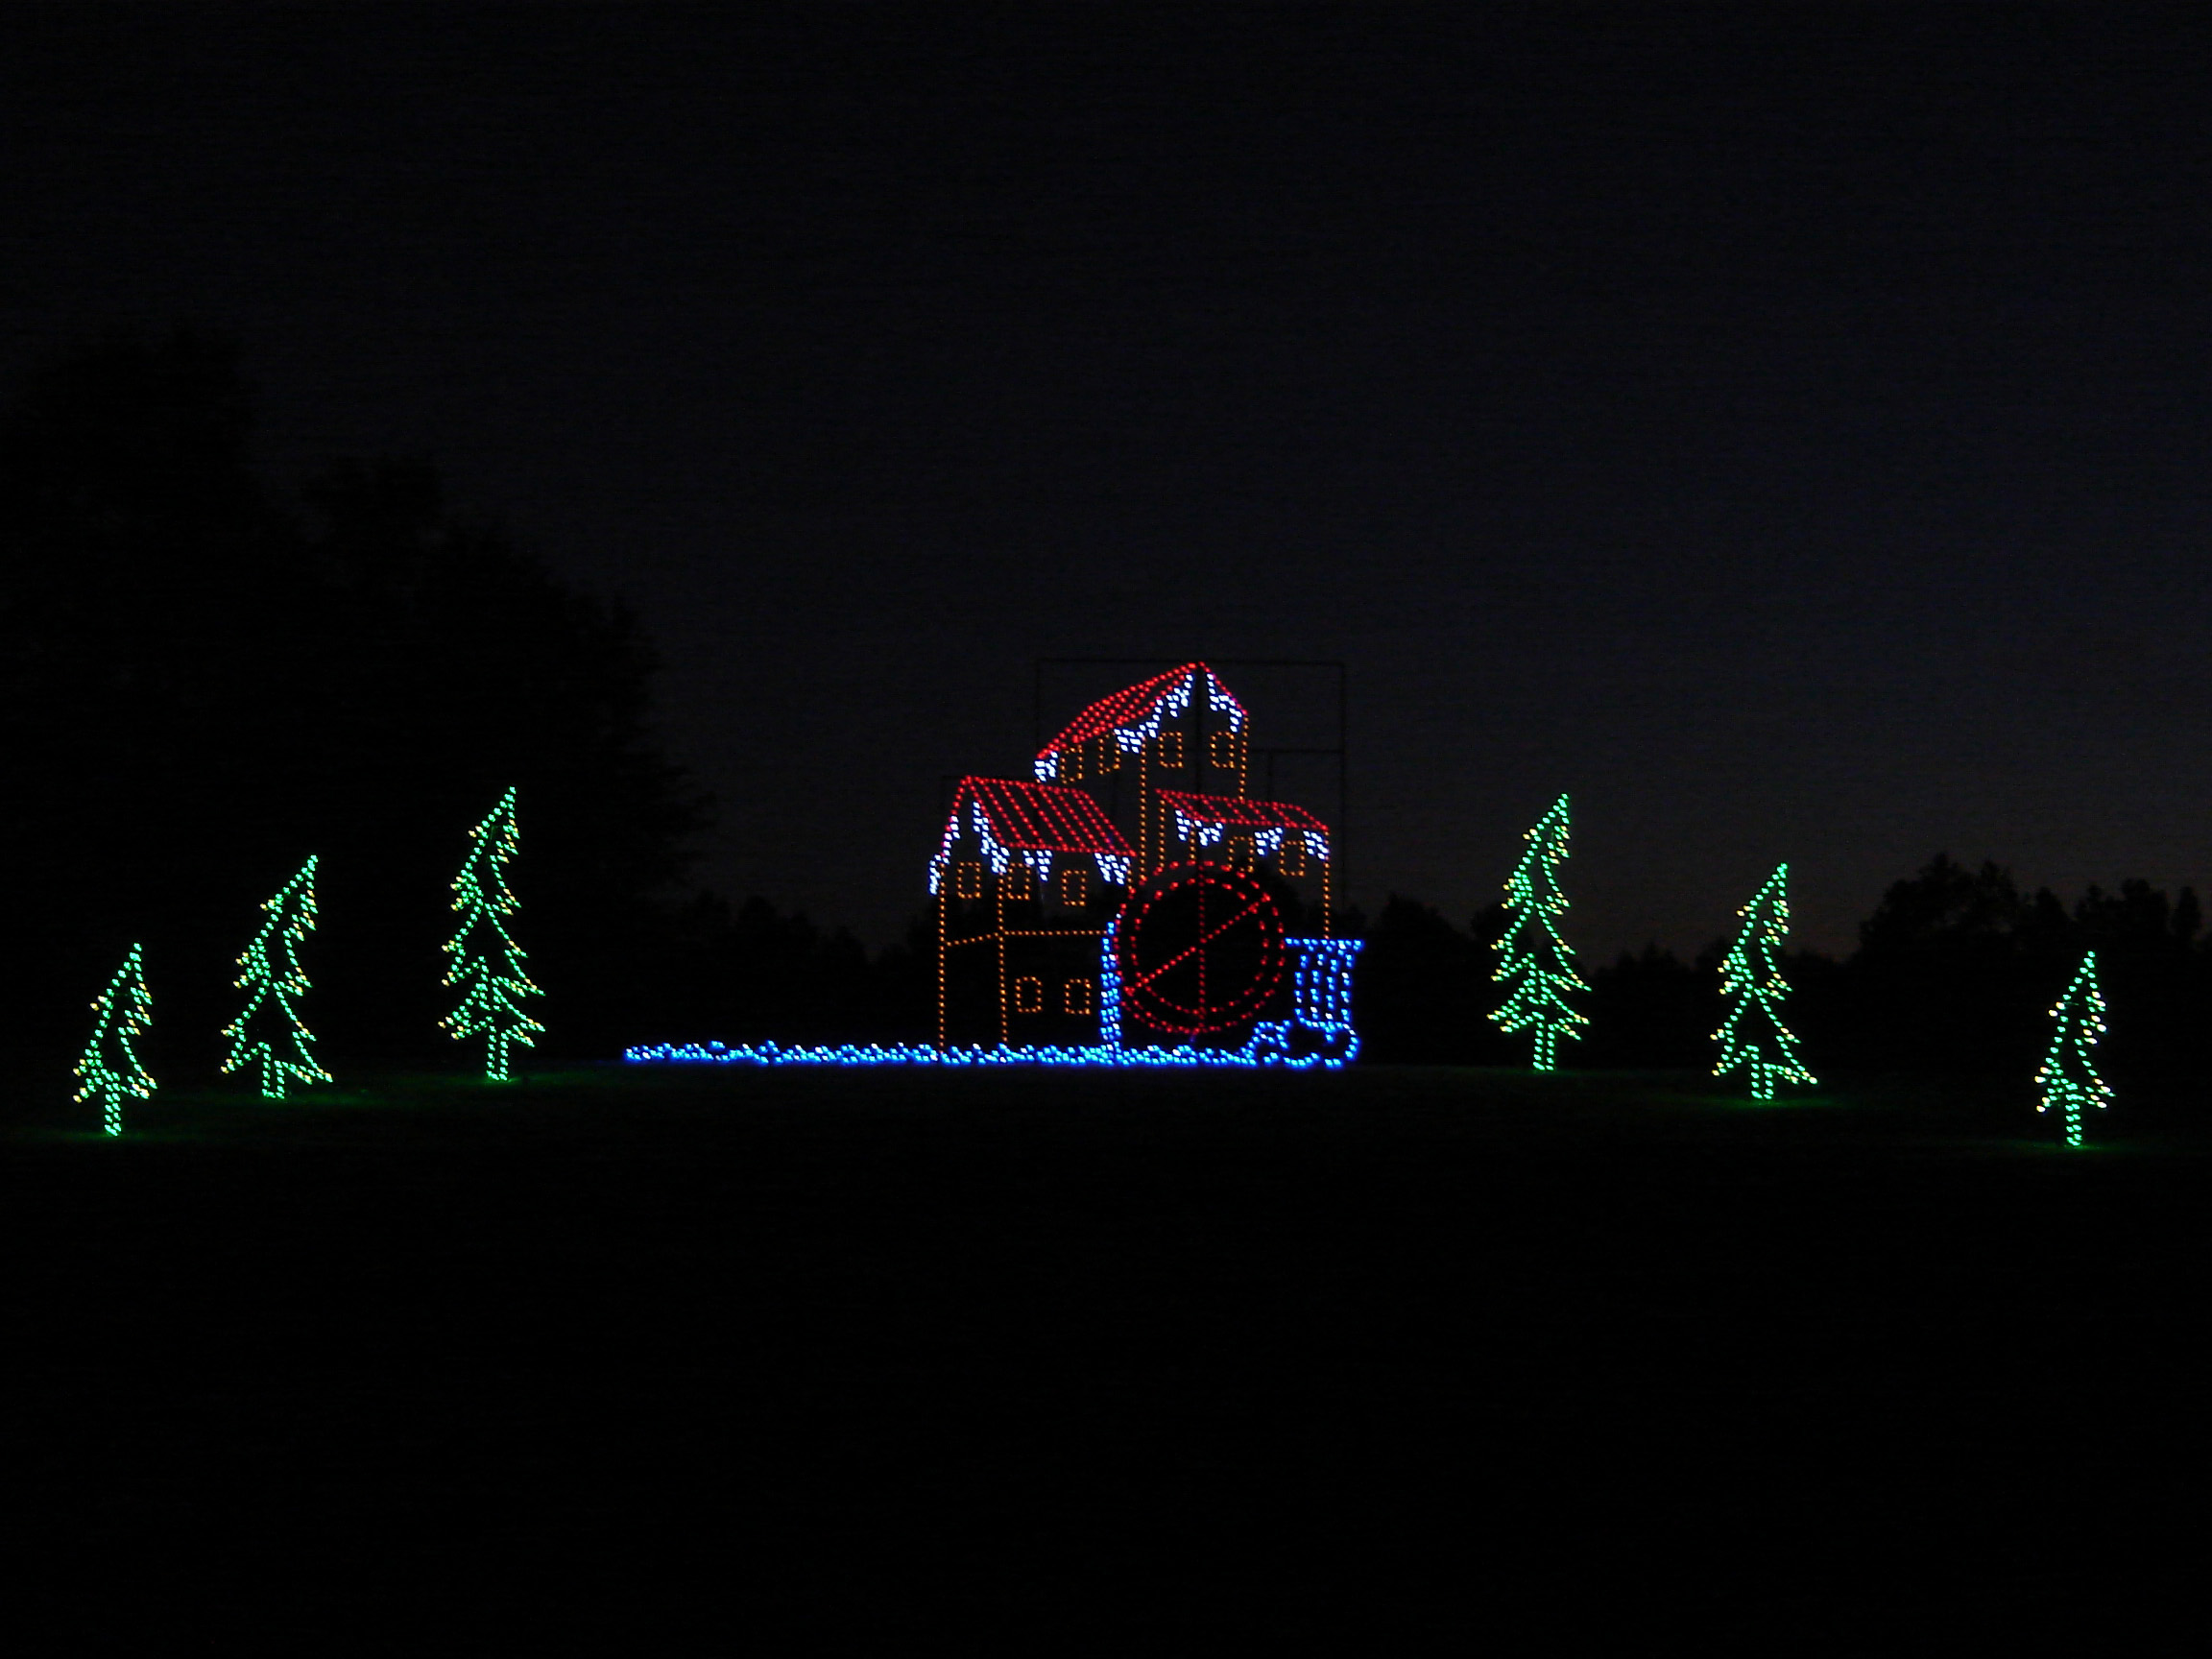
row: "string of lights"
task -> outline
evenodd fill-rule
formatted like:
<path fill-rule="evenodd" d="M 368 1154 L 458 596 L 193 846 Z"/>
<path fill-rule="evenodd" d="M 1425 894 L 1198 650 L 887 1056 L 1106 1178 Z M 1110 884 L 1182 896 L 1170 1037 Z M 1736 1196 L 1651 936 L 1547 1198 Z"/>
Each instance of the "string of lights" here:
<path fill-rule="evenodd" d="M 2107 1107 L 2114 1094 L 2091 1064 L 2090 1052 L 2105 1030 L 2105 1004 L 2097 980 L 2094 951 L 2086 953 L 2072 982 L 2051 1013 L 2055 1026 L 2052 1047 L 2035 1078 L 2041 1094 L 2036 1107 L 2038 1114 L 2056 1107 L 2062 1114 L 2066 1145 L 2071 1149 L 2082 1146 L 2083 1106 Z"/>
<path fill-rule="evenodd" d="M 1102 1042 L 1084 1046 L 781 1045 L 666 1044 L 633 1046 L 623 1053 L 626 1064 L 813 1066 L 1078 1067 L 1106 1069 L 1182 1066 L 1334 1070 L 1357 1058 L 1358 1042 L 1352 1021 L 1352 968 L 1362 941 L 1327 938 L 1292 938 L 1283 941 L 1294 963 L 1295 1008 L 1290 1020 L 1260 1022 L 1242 1046 L 1233 1049 L 1191 1046 L 1124 1046 L 1121 1042 L 1120 995 L 1114 926 L 1108 926 L 1101 945 L 1100 1011 Z"/>
<path fill-rule="evenodd" d="M 1544 1073 L 1555 1069 L 1558 1041 L 1577 1038 L 1588 1018 L 1568 1003 L 1569 993 L 1589 991 L 1573 968 L 1572 951 L 1558 932 L 1557 921 L 1570 907 L 1558 882 L 1559 868 L 1568 857 L 1569 797 L 1563 793 L 1533 828 L 1525 832 L 1526 849 L 1505 885 L 1506 930 L 1496 946 L 1502 960 L 1491 977 L 1509 989 L 1491 1018 L 1506 1032 L 1533 1031 L 1533 1070 Z"/>
<path fill-rule="evenodd" d="M 1353 1032 L 1353 968 L 1363 941 L 1333 938 L 1286 939 L 1286 944 L 1292 951 L 1296 1022 L 1310 1028 L 1346 1034 L 1356 1049 L 1357 1039 Z"/>
<path fill-rule="evenodd" d="M 1040 782 L 1060 780 L 1062 756 L 1088 740 L 1112 733 L 1115 746 L 1122 753 L 1135 754 L 1160 735 L 1164 723 L 1188 711 L 1199 684 L 1206 685 L 1210 706 L 1226 713 L 1232 731 L 1241 732 L 1247 717 L 1245 709 L 1204 663 L 1190 663 L 1174 668 L 1093 704 L 1076 716 L 1033 761 L 1034 772 Z"/>
<path fill-rule="evenodd" d="M 1772 1100 L 1777 1083 L 1812 1087 L 1818 1082 L 1796 1057 L 1796 1038 L 1780 1020 L 1779 1007 L 1789 989 L 1778 966 L 1778 953 L 1788 929 L 1787 864 L 1781 864 L 1739 913 L 1744 920 L 1738 938 L 1721 964 L 1721 992 L 1733 1003 L 1720 1029 L 1714 1034 L 1722 1050 L 1713 1071 L 1717 1077 L 1739 1069 L 1746 1071 L 1754 1100 Z"/>
<path fill-rule="evenodd" d="M 923 1044 L 810 1046 L 693 1044 L 636 1046 L 624 1051 L 628 1064 L 751 1064 L 768 1066 L 876 1067 L 907 1065 L 962 1068 L 1003 1066 L 1111 1069 L 1172 1067 L 1217 1067 L 1249 1069 L 1336 1070 L 1353 1058 L 1351 1052 L 1297 1051 L 1290 1022 L 1275 1022 L 1259 1026 L 1248 1044 L 1235 1050 L 1191 1046 L 1121 1048 L 1102 1045 L 1074 1047 L 1000 1046 L 938 1047 Z"/>
<path fill-rule="evenodd" d="M 982 849 L 982 861 L 1000 878 L 1019 866 L 1041 887 L 1051 882 L 1056 854 L 1088 858 L 1105 884 L 1126 886 L 1134 854 L 1086 793 L 1060 785 L 1046 790 L 1013 781 L 963 778 L 959 795 L 928 870 L 928 892 L 939 895 L 958 844 L 964 820 Z M 1020 832 L 999 819 L 1023 820 Z"/>
<path fill-rule="evenodd" d="M 1122 1007 L 1122 987 L 1119 970 L 1119 941 L 1121 919 L 1118 914 L 1109 924 L 1101 935 L 1100 1011 L 1100 1034 L 1102 1046 L 1119 1052 L 1123 1043 Z"/>
<path fill-rule="evenodd" d="M 1205 865 L 1187 865 L 1166 872 L 1142 887 L 1117 918 L 1114 932 L 1118 996 L 1142 1025 L 1182 1037 L 1229 1032 L 1259 1014 L 1276 991 L 1286 968 L 1288 942 L 1282 932 L 1278 912 L 1265 892 L 1232 872 Z M 1218 940 L 1232 937 L 1257 956 L 1248 978 L 1207 994 L 1204 952 Z M 1196 969 L 1197 987 L 1183 986 L 1181 996 L 1165 993 L 1161 982 L 1180 966 Z M 1161 954 L 1149 947 L 1162 931 L 1168 937 Z"/>
<path fill-rule="evenodd" d="M 463 918 L 459 930 L 444 949 L 456 959 L 442 983 L 464 988 L 460 1003 L 440 1024 L 456 1042 L 480 1035 L 486 1039 L 485 1075 L 492 1081 L 509 1080 L 509 1047 L 516 1043 L 529 1047 L 545 1027 L 521 1010 L 520 998 L 543 994 L 527 976 L 525 954 L 509 934 L 504 919 L 517 913 L 519 905 L 508 886 L 504 868 L 519 848 L 515 791 L 511 786 L 488 817 L 470 830 L 471 849 L 453 884 L 453 907 Z"/>
<path fill-rule="evenodd" d="M 1330 856 L 1327 827 L 1303 808 L 1287 804 L 1162 789 L 1159 798 L 1169 809 L 1176 834 L 1194 849 L 1216 845 L 1233 832 L 1248 836 L 1258 854 L 1277 858 L 1286 836 L 1296 837 L 1307 853 L 1325 862 Z"/>
<path fill-rule="evenodd" d="M 237 961 L 242 973 L 233 985 L 252 990 L 247 1008 L 221 1033 L 232 1043 L 221 1070 L 226 1073 L 250 1069 L 258 1070 L 260 1094 L 267 1099 L 284 1099 L 289 1084 L 309 1085 L 333 1079 L 317 1062 L 312 1051 L 313 1036 L 300 1018 L 294 999 L 312 988 L 298 956 L 300 945 L 316 925 L 315 876 L 318 858 L 312 856 L 261 908 L 268 914 L 261 930 Z"/>
<path fill-rule="evenodd" d="M 91 1005 L 96 1016 L 92 1036 L 74 1072 L 82 1080 L 74 1097 L 76 1102 L 101 1101 L 104 1132 L 112 1137 L 122 1135 L 124 1101 L 151 1099 L 156 1085 L 136 1055 L 133 1039 L 145 1033 L 151 1025 L 152 1000 L 144 977 L 140 945 L 132 944 L 121 968 Z"/>

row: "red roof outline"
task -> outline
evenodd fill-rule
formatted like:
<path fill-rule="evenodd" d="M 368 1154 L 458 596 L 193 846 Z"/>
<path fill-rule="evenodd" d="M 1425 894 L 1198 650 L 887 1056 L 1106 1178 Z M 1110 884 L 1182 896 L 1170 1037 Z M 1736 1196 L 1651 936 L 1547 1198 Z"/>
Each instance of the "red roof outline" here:
<path fill-rule="evenodd" d="M 972 800 L 981 806 L 997 840 L 1008 848 L 1024 851 L 1052 851 L 1133 857 L 1134 852 L 1090 793 L 1077 787 L 1032 781 L 968 776 L 961 780 L 952 813 L 956 825 L 962 810 Z"/>
<path fill-rule="evenodd" d="M 1190 792 L 1162 790 L 1157 793 L 1162 802 L 1185 817 L 1199 822 L 1221 824 L 1237 828 L 1258 829 L 1284 828 L 1328 833 L 1327 826 L 1304 807 L 1292 804 Z"/>
<path fill-rule="evenodd" d="M 1202 673 L 1233 704 L 1237 701 L 1203 661 L 1190 661 L 1101 699 L 1083 709 L 1039 754 L 1039 758 L 1142 720 L 1153 707 L 1192 674 Z"/>

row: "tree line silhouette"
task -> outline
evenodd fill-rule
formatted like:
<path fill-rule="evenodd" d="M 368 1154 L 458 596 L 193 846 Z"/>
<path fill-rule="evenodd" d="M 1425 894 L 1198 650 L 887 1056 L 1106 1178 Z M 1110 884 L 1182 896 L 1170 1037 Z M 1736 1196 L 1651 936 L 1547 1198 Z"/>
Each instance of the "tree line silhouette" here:
<path fill-rule="evenodd" d="M 308 855 L 320 857 L 323 927 L 310 961 L 330 1058 L 340 1066 L 453 1064 L 440 1031 L 453 874 L 485 803 L 517 786 L 532 817 L 523 897 L 533 915 L 533 965 L 560 994 L 559 1054 L 612 1053 L 654 1007 L 672 906 L 710 805 L 656 747 L 648 723 L 652 654 L 622 607 L 567 589 L 498 530 L 449 509 L 433 468 L 414 460 L 337 461 L 294 495 L 276 491 L 253 464 L 251 394 L 230 341 L 179 329 L 109 334 L 34 370 L 0 415 L 0 709 L 12 773 L 0 837 L 12 879 L 4 1017 L 28 1095 L 67 1072 L 90 998 L 130 942 L 141 941 L 158 1015 L 147 1047 L 156 1074 L 189 1081 L 212 1075 L 233 999 L 234 964 L 267 894 Z"/>
<path fill-rule="evenodd" d="M 2046 888 L 2024 894 L 2007 871 L 1991 862 L 1972 869 L 1942 854 L 1890 886 L 1860 928 L 1859 948 L 1841 959 L 1812 951 L 1784 951 L 1790 1023 L 1822 1082 L 1898 1073 L 1968 1081 L 2023 1093 L 2051 1041 L 2050 1010 L 2092 949 L 2114 1014 L 2099 1063 L 2125 1083 L 2187 1078 L 2203 1066 L 2203 1033 L 2212 1029 L 2212 941 L 2202 937 L 2200 905 L 2188 887 L 2174 897 L 2133 878 L 2110 892 L 2094 886 L 2071 907 Z M 935 938 L 927 914 L 918 915 L 906 938 L 872 956 L 852 936 L 753 898 L 734 910 L 717 897 L 700 897 L 685 913 L 684 993 L 653 1022 L 652 1040 L 927 1040 Z M 1493 902 L 1461 926 L 1418 899 L 1393 894 L 1371 919 L 1352 909 L 1336 915 L 1337 930 L 1365 938 L 1354 985 L 1365 1061 L 1527 1067 L 1527 1040 L 1500 1032 L 1488 1017 L 1502 996 L 1494 980 L 1506 909 Z M 1563 1063 L 1575 1067 L 1708 1071 L 1717 1056 L 1713 1037 L 1724 1018 L 1719 971 L 1730 938 L 1719 937 L 1689 959 L 1654 946 L 1582 967 L 1590 1022 Z"/>
<path fill-rule="evenodd" d="M 516 878 L 531 919 L 532 974 L 548 989 L 549 1060 L 611 1057 L 633 1041 L 926 1039 L 931 1029 L 934 933 L 926 916 L 882 951 L 754 897 L 737 906 L 687 880 L 713 805 L 659 748 L 649 723 L 654 655 L 622 605 L 571 591 L 501 532 L 448 506 L 434 468 L 416 460 L 335 461 L 294 495 L 271 487 L 253 463 L 252 394 L 231 341 L 179 329 L 108 334 L 34 371 L 0 415 L 0 710 L 13 774 L 0 830 L 12 880 L 2 1018 L 18 1059 L 15 1110 L 63 1090 L 94 998 L 130 943 L 140 940 L 160 1015 L 145 1047 L 156 1073 L 189 1083 L 214 1075 L 237 956 L 264 896 L 307 855 L 319 856 L 323 929 L 313 950 L 321 1032 L 336 1066 L 456 1066 L 439 1030 L 452 873 L 484 803 L 513 785 L 529 805 L 530 844 Z M 2114 1016 L 2105 1052 L 2117 1079 L 2188 1075 L 2212 1009 L 2212 958 L 2197 897 L 2129 880 L 2067 906 L 2047 890 L 2023 894 L 2005 870 L 1938 858 L 1885 894 L 1847 959 L 1790 953 L 1791 1018 L 1815 1070 L 2026 1077 L 2048 1039 L 2048 1011 L 2086 949 L 2096 949 Z M 1365 1056 L 1376 1061 L 1519 1065 L 1527 1055 L 1491 1024 L 1501 905 L 1458 925 L 1415 899 L 1394 895 L 1371 920 L 1348 911 L 1338 926 L 1367 938 L 1355 984 Z M 1719 940 L 1688 962 L 1654 948 L 1585 967 L 1590 1022 L 1570 1066 L 1707 1069 L 1719 1018 Z"/>
<path fill-rule="evenodd" d="M 1973 869 L 1940 854 L 1915 874 L 1892 884 L 1861 926 L 1859 948 L 1841 960 L 1813 951 L 1784 952 L 1791 1023 L 1822 1078 L 1904 1072 L 2020 1085 L 2050 1042 L 2049 1012 L 2088 950 L 2095 950 L 2114 1019 L 2102 1052 L 2121 1079 L 2184 1079 L 2203 1066 L 2203 1033 L 2212 1027 L 2212 942 L 2203 938 L 2199 899 L 2185 886 L 2174 897 L 2135 878 L 2109 892 L 2094 885 L 2071 908 L 2048 888 L 2023 894 L 2008 872 L 1990 861 Z M 1417 900 L 1393 895 L 1367 929 L 1358 988 L 1365 1054 L 1380 1061 L 1508 1065 L 1526 1062 L 1520 1046 L 1467 1013 L 1494 1004 L 1492 941 L 1503 926 L 1503 906 L 1492 905 L 1463 929 Z M 1728 941 L 1718 938 L 1688 961 L 1654 946 L 1585 968 L 1590 1020 L 1574 1063 L 1600 1067 L 1704 1070 L 1713 1062 L 1712 1035 L 1722 1019 L 1719 968 Z"/>

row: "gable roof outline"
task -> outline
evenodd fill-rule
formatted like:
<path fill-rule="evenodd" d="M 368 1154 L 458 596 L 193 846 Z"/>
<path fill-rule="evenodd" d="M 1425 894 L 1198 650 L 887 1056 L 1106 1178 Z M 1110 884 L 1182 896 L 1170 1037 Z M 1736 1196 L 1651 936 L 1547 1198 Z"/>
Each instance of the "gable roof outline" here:
<path fill-rule="evenodd" d="M 1036 777 L 1045 781 L 1056 776 L 1059 752 L 1113 732 L 1123 751 L 1136 751 L 1146 738 L 1157 734 L 1162 717 L 1186 711 L 1203 675 L 1210 705 L 1227 710 L 1232 729 L 1241 730 L 1248 716 L 1242 706 L 1204 661 L 1191 661 L 1088 705 L 1039 752 L 1035 763 Z"/>
<path fill-rule="evenodd" d="M 1329 828 L 1306 808 L 1295 804 L 1162 789 L 1157 798 L 1172 814 L 1179 831 L 1195 845 L 1204 846 L 1221 841 L 1229 830 L 1252 833 L 1256 847 L 1273 855 L 1287 831 L 1298 830 L 1309 849 L 1325 861 L 1330 858 Z"/>
<path fill-rule="evenodd" d="M 1091 856 L 1104 880 L 1125 886 L 1135 853 L 1091 794 L 1079 788 L 1045 782 L 969 776 L 961 778 L 937 854 L 929 865 L 929 891 L 936 893 L 965 822 L 983 844 L 986 858 L 1000 877 L 1015 862 L 1026 863 L 1041 879 L 1048 878 L 1053 854 Z"/>

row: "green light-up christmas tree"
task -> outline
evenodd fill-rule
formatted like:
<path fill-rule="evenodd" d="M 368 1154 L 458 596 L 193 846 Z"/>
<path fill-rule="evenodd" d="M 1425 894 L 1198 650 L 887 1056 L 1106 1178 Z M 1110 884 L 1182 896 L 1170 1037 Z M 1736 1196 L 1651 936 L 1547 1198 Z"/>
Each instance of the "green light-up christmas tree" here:
<path fill-rule="evenodd" d="M 529 1046 L 544 1027 L 520 1011 L 519 998 L 542 994 L 527 976 L 524 953 L 508 934 L 504 920 L 519 908 L 505 880 L 505 865 L 518 849 L 515 790 L 510 787 L 491 814 L 470 831 L 471 850 L 455 881 L 453 906 L 463 917 L 459 932 L 444 947 L 455 959 L 444 984 L 464 987 L 460 1004 L 441 1024 L 457 1041 L 479 1035 L 486 1037 L 486 1077 L 498 1082 L 508 1080 L 508 1048 L 514 1042 Z"/>
<path fill-rule="evenodd" d="M 1753 1099 L 1772 1100 L 1776 1083 L 1815 1086 L 1817 1080 L 1798 1062 L 1795 1037 L 1781 1022 L 1778 1009 L 1789 989 L 1776 960 L 1788 928 L 1787 864 L 1778 868 L 1739 914 L 1744 919 L 1741 934 L 1721 965 L 1721 992 L 1731 1004 L 1722 1027 L 1714 1035 L 1722 1051 L 1713 1072 L 1717 1076 L 1741 1069 L 1748 1072 Z"/>
<path fill-rule="evenodd" d="M 120 970 L 92 1004 L 97 1017 L 92 1037 L 74 1072 L 82 1081 L 74 1099 L 80 1104 L 97 1098 L 102 1103 L 104 1131 L 112 1136 L 123 1133 L 123 1101 L 151 1098 L 156 1085 L 135 1055 L 132 1039 L 143 1034 L 151 1024 L 151 998 L 144 979 L 140 946 L 132 944 Z"/>
<path fill-rule="evenodd" d="M 261 930 L 238 960 L 242 973 L 233 984 L 252 991 L 247 1008 L 222 1033 L 232 1042 L 222 1070 L 258 1070 L 263 1097 L 284 1099 L 290 1083 L 304 1085 L 332 1080 L 314 1059 L 313 1037 L 301 1020 L 294 999 L 310 990 L 309 980 L 298 959 L 299 945 L 316 926 L 314 879 L 318 860 L 312 856 L 262 907 L 268 916 Z"/>
<path fill-rule="evenodd" d="M 1497 946 L 1501 960 L 1492 979 L 1508 987 L 1504 1001 L 1491 1016 L 1505 1032 L 1534 1031 L 1534 1070 L 1548 1072 L 1555 1068 L 1558 1040 L 1576 1037 L 1588 1019 L 1568 1004 L 1567 994 L 1589 989 L 1573 969 L 1572 952 L 1559 934 L 1557 922 L 1569 905 L 1558 885 L 1558 869 L 1568 856 L 1569 797 L 1563 793 L 1526 837 L 1527 848 L 1505 886 L 1506 929 Z"/>
<path fill-rule="evenodd" d="M 2075 1149 L 2082 1144 L 2082 1110 L 2085 1104 L 2104 1109 L 2113 1094 L 2091 1064 L 2090 1052 L 2104 1030 L 2105 1004 L 2098 985 L 2093 951 L 2085 954 L 2080 969 L 2058 1003 L 2052 1010 L 2055 1028 L 2051 1049 L 2036 1077 L 2039 1090 L 2038 1114 L 2056 1107 L 2062 1112 L 2066 1144 Z"/>

